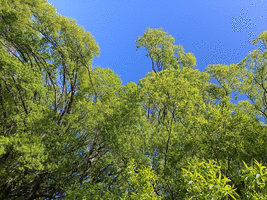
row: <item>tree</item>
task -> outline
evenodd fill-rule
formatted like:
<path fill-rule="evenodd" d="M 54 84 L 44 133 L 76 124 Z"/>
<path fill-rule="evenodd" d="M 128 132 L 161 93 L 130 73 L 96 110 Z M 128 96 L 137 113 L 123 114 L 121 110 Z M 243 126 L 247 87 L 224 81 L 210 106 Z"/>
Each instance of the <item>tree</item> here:
<path fill-rule="evenodd" d="M 129 160 L 133 158 L 137 150 L 130 148 L 140 140 L 134 134 L 139 128 L 138 118 L 139 114 L 139 97 L 133 96 L 139 93 L 136 85 L 130 84 L 123 87 L 117 75 L 108 69 L 96 68 L 92 69 L 92 58 L 99 54 L 99 48 L 92 35 L 76 24 L 74 20 L 57 14 L 54 7 L 44 0 L 13 1 L 1 0 L 0 17 L 1 42 L 0 57 L 0 121 L 1 128 L 0 143 L 0 199 L 29 199 L 46 198 L 50 199 L 61 198 L 67 195 L 67 191 L 71 191 L 76 187 L 77 193 L 85 182 L 92 185 L 98 185 L 102 191 L 108 185 L 111 192 L 116 192 L 121 189 L 117 186 L 122 171 L 127 168 Z M 6 50 L 5 45 L 16 49 L 17 55 L 10 56 Z M 145 159 L 141 156 L 136 162 L 143 164 Z M 131 98 L 137 101 L 125 101 Z M 133 144 L 127 141 L 136 141 Z"/>
<path fill-rule="evenodd" d="M 148 156 L 152 159 L 153 167 L 156 173 L 160 178 L 156 189 L 165 194 L 165 199 L 185 199 L 185 193 L 183 187 L 183 179 L 181 175 L 184 169 L 192 165 L 192 159 L 199 159 L 210 160 L 220 166 L 220 170 L 223 176 L 229 179 L 236 190 L 236 194 L 244 200 L 243 192 L 245 187 L 238 172 L 244 169 L 243 160 L 247 163 L 253 163 L 253 159 L 266 163 L 265 151 L 266 129 L 264 125 L 259 121 L 259 117 L 263 116 L 262 111 L 258 112 L 257 108 L 264 108 L 264 88 L 251 89 L 259 83 L 265 83 L 265 79 L 256 80 L 250 74 L 251 72 L 244 65 L 244 60 L 239 63 L 230 65 L 209 65 L 204 73 L 187 67 L 176 68 L 175 66 L 163 69 L 162 71 L 149 73 L 145 78 L 140 80 L 139 84 L 144 94 L 143 108 L 145 109 L 149 125 L 150 135 L 147 150 Z M 233 98 L 238 98 L 237 92 L 244 95 L 244 90 L 248 92 L 255 92 L 247 97 L 253 101 L 241 100 L 235 105 L 232 101 Z M 152 55 L 151 51 L 152 47 L 147 44 L 152 41 L 160 41 L 162 35 L 158 36 L 160 39 L 148 39 L 146 31 L 143 37 L 138 40 L 146 38 L 148 54 Z M 266 65 L 261 60 L 267 59 L 265 52 L 258 57 L 251 64 L 257 63 L 261 68 Z M 256 107 L 255 103 L 252 98 L 258 98 L 261 103 Z M 216 80 L 218 84 L 208 82 L 208 78 Z M 258 77 L 264 75 L 265 71 L 260 69 Z M 248 80 L 253 80 L 258 82 L 248 82 Z M 263 33 L 257 38 L 262 38 Z M 259 89 L 263 91 L 258 94 Z M 165 40 L 169 41 L 170 36 Z"/>
<path fill-rule="evenodd" d="M 171 68 L 192 67 L 196 67 L 196 59 L 192 53 L 184 53 L 184 48 L 180 45 L 174 45 L 174 38 L 166 32 L 164 32 L 162 28 L 156 29 L 147 28 L 143 36 L 137 38 L 136 45 L 137 49 L 140 48 L 145 47 L 148 53 L 145 55 L 150 58 L 152 63 L 152 68 L 154 72 L 160 71 L 164 69 Z"/>
<path fill-rule="evenodd" d="M 0 10 L 0 133 L 0 199 L 169 199 L 263 199 L 266 195 L 266 135 L 266 50 L 258 49 L 252 52 L 239 63 L 228 65 L 209 65 L 203 73 L 195 69 L 196 59 L 192 53 L 185 53 L 181 45 L 174 45 L 174 38 L 162 29 L 147 29 L 143 35 L 136 40 L 137 48 L 145 47 L 152 62 L 152 70 L 138 84 L 131 82 L 123 86 L 120 79 L 112 70 L 98 67 L 92 67 L 92 59 L 99 55 L 99 48 L 92 35 L 76 24 L 74 20 L 57 14 L 54 7 L 45 0 L 2 0 Z M 266 32 L 262 32 L 254 42 L 263 41 L 266 48 Z M 240 95 L 246 95 L 246 100 L 239 99 Z"/>

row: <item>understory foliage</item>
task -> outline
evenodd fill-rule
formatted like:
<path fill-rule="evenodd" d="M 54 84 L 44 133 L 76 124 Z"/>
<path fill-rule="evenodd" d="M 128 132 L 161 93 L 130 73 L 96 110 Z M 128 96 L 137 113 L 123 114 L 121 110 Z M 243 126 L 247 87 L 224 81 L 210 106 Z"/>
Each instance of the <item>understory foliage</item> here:
<path fill-rule="evenodd" d="M 161 29 L 146 28 L 143 36 L 137 37 L 136 48 L 146 48 L 146 56 L 151 59 L 152 69 L 138 84 L 130 82 L 123 86 L 118 75 L 108 68 L 92 67 L 92 59 L 99 55 L 100 50 L 92 35 L 76 24 L 75 20 L 57 14 L 55 8 L 45 0 L 1 0 L 0 7 L 0 199 L 28 200 L 37 199 L 137 199 L 204 199 L 266 199 L 267 193 L 267 153 L 267 131 L 266 127 L 267 113 L 267 32 L 262 32 L 252 43 L 263 42 L 263 49 L 256 49 L 237 64 L 226 65 L 222 64 L 210 65 L 202 73 L 196 69 L 196 59 L 192 53 L 186 53 L 181 45 L 176 45 L 173 37 Z"/>

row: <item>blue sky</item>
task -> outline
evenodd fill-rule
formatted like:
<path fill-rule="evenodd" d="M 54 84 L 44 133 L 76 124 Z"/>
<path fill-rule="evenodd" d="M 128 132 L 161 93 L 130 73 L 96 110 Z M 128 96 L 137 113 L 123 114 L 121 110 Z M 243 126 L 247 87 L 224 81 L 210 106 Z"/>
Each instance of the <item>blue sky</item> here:
<path fill-rule="evenodd" d="M 136 51 L 135 41 L 138 36 L 142 36 L 146 27 L 155 28 L 161 27 L 175 38 L 175 44 L 184 46 L 185 52 L 192 52 L 195 56 L 197 60 L 197 69 L 204 71 L 205 67 L 210 64 L 226 64 L 237 63 L 256 47 L 251 44 L 251 40 L 256 38 L 259 33 L 267 29 L 267 0 L 160 0 L 58 0 L 47 0 L 56 7 L 59 14 L 76 19 L 78 25 L 83 27 L 94 36 L 97 43 L 99 44 L 101 53 L 99 57 L 94 59 L 93 66 L 99 66 L 112 69 L 115 73 L 119 75 L 124 84 L 131 81 L 138 83 L 138 80 L 144 77 L 146 73 L 152 71 L 150 60 L 145 55 L 145 50 L 140 50 Z"/>

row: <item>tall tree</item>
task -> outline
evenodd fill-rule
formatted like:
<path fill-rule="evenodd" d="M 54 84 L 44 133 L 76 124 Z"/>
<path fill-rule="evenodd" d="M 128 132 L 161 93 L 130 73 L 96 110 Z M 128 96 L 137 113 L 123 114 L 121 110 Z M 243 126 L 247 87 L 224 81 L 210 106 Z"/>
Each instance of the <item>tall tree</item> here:
<path fill-rule="evenodd" d="M 162 29 L 147 29 L 143 35 L 136 40 L 137 48 L 145 47 L 152 62 L 152 70 L 138 84 L 131 82 L 123 86 L 117 75 L 111 70 L 92 66 L 92 59 L 99 54 L 99 48 L 92 35 L 76 24 L 74 20 L 56 14 L 55 8 L 45 0 L 2 0 L 0 8 L 0 193 L 0 199 L 164 199 L 263 199 L 267 196 L 266 147 L 267 136 L 266 125 L 266 50 L 258 49 L 252 52 L 238 64 L 224 65 L 209 65 L 203 73 L 195 69 L 196 59 L 192 53 L 185 53 L 183 47 L 174 44 L 174 38 Z M 262 32 L 254 42 L 263 41 L 266 48 L 267 32 Z M 246 95 L 246 99 L 240 99 L 240 95 Z"/>
<path fill-rule="evenodd" d="M 148 155 L 152 160 L 153 168 L 159 177 L 158 186 L 154 189 L 159 193 L 164 193 L 164 199 L 180 199 L 189 198 L 187 191 L 189 186 L 184 187 L 184 168 L 192 169 L 191 165 L 196 158 L 205 161 L 212 160 L 220 169 L 222 176 L 227 177 L 231 182 L 236 191 L 234 196 L 244 198 L 245 183 L 237 173 L 246 168 L 242 162 L 251 163 L 255 159 L 266 164 L 266 159 L 264 155 L 266 136 L 266 128 L 259 122 L 259 117 L 264 116 L 264 86 L 265 82 L 264 69 L 266 56 L 265 52 L 252 57 L 257 52 L 262 50 L 257 50 L 249 56 L 255 60 L 250 61 L 251 68 L 247 69 L 245 65 L 246 59 L 237 64 L 225 65 L 211 65 L 207 67 L 206 72 L 199 72 L 187 66 L 175 67 L 178 65 L 170 65 L 157 72 L 152 68 L 154 72 L 148 73 L 146 77 L 139 82 L 145 97 L 143 105 L 150 128 L 149 144 L 147 148 Z M 164 49 L 173 41 L 171 36 L 159 29 L 148 29 L 143 36 L 138 38 L 139 45 L 145 46 L 152 61 L 156 59 L 159 52 L 163 55 Z M 248 98 L 252 101 L 241 100 L 236 104 L 232 103 L 234 98 L 238 100 L 240 94 L 249 94 Z M 160 62 L 162 67 L 171 60 L 170 54 L 166 54 L 166 60 Z M 257 40 L 264 40 L 264 33 L 261 33 Z M 261 68 L 256 76 L 253 68 Z M 199 169 L 195 163 L 196 173 L 203 173 Z M 203 199 L 207 198 L 208 193 L 201 193 Z M 210 82 L 209 78 L 214 79 L 216 84 Z M 187 62 L 180 59 L 181 64 Z M 257 99 L 258 105 L 252 98 Z M 200 188 L 197 193 L 201 190 L 205 188 Z M 261 91 L 258 95 L 256 91 Z"/>
<path fill-rule="evenodd" d="M 157 72 L 169 68 L 194 67 L 196 66 L 196 59 L 192 53 L 185 53 L 183 47 L 180 45 L 174 45 L 175 41 L 173 37 L 163 30 L 162 28 L 156 29 L 147 28 L 143 36 L 137 38 L 136 43 L 136 48 L 146 48 L 147 52 L 146 56 L 150 58 L 152 63 L 152 71 Z"/>
<path fill-rule="evenodd" d="M 45 198 L 52 199 L 64 197 L 72 191 L 81 192 L 83 185 L 94 186 L 95 190 L 88 194 L 93 196 L 108 190 L 117 195 L 121 189 L 119 184 L 121 179 L 120 175 L 128 166 L 128 162 L 135 157 L 136 163 L 147 163 L 142 156 L 138 156 L 137 145 L 140 140 L 136 134 L 141 129 L 138 121 L 140 114 L 140 98 L 137 87 L 134 83 L 123 87 L 119 78 L 109 69 L 96 68 L 92 69 L 92 58 L 99 54 L 99 48 L 92 35 L 76 24 L 75 20 L 56 14 L 56 9 L 45 0 L 25 0 L 21 1 L 9 0 L 2 0 L 0 10 L 0 28 L 1 38 L 0 61 L 0 124 L 1 128 L 0 141 L 0 199 L 30 199 Z M 14 48 L 17 52 L 12 55 L 7 50 L 6 46 Z"/>

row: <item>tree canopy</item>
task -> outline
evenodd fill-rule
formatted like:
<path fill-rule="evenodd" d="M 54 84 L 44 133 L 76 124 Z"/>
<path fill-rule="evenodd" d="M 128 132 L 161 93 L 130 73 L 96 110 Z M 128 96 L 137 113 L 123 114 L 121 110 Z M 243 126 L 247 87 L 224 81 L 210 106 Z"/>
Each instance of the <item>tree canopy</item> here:
<path fill-rule="evenodd" d="M 147 28 L 143 36 L 139 36 L 136 41 L 136 49 L 145 48 L 147 52 L 146 56 L 151 59 L 152 69 L 138 84 L 130 82 L 123 86 L 120 79 L 111 69 L 92 66 L 92 59 L 100 54 L 99 46 L 92 35 L 76 24 L 75 20 L 57 14 L 55 8 L 45 0 L 1 0 L 0 13 L 0 199 L 28 200 L 37 199 L 154 199 L 265 199 L 267 195 L 267 155 L 267 131 L 266 127 L 267 113 L 267 31 L 262 32 L 252 43 L 263 42 L 263 49 L 256 49 L 238 63 L 228 65 L 222 64 L 208 65 L 203 73 L 196 69 L 196 59 L 193 53 L 186 53 L 181 45 L 175 45 L 175 39 L 162 29 Z"/>

